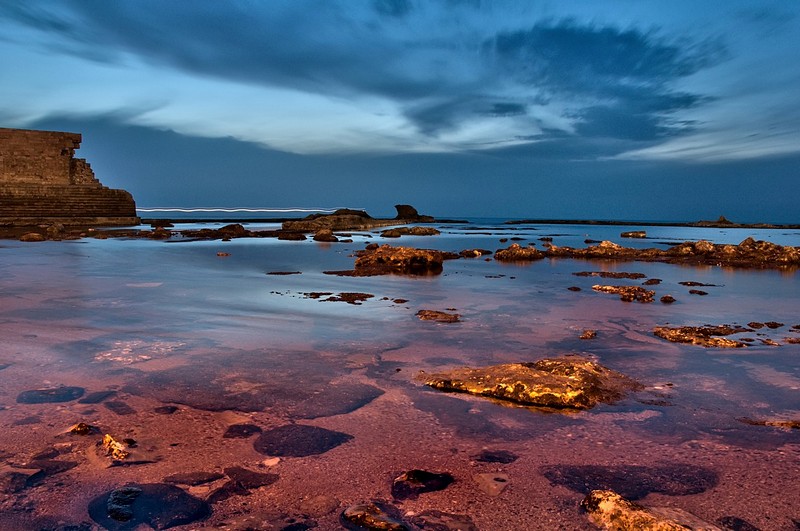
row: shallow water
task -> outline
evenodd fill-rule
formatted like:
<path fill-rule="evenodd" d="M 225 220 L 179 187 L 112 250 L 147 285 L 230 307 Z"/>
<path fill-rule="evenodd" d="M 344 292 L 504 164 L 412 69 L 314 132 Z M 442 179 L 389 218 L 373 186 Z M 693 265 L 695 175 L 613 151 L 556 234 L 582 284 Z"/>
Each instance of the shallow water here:
<path fill-rule="evenodd" d="M 176 472 L 220 472 L 232 465 L 279 475 L 278 482 L 216 502 L 206 526 L 245 530 L 254 518 L 264 530 L 297 523 L 337 530 L 339 513 L 349 505 L 375 499 L 391 500 L 392 478 L 411 468 L 450 472 L 457 480 L 445 490 L 394 503 L 406 514 L 431 509 L 469 516 L 478 529 L 593 529 L 577 505 L 590 488 L 611 487 L 646 504 L 681 507 L 712 523 L 736 517 L 762 529 L 793 529 L 800 518 L 796 480 L 800 467 L 800 431 L 747 424 L 739 418 L 800 420 L 800 345 L 785 342 L 800 335 L 800 285 L 795 272 L 689 267 L 655 263 L 545 260 L 527 264 L 505 264 L 481 258 L 447 261 L 441 276 L 341 278 L 323 272 L 353 268 L 352 252 L 371 242 L 458 251 L 469 248 L 500 249 L 519 239 L 542 246 L 538 238 L 553 237 L 553 244 L 583 247 L 585 239 L 610 240 L 629 246 L 654 247 L 703 238 L 719 243 L 737 243 L 749 236 L 786 245 L 800 245 L 800 231 L 647 227 L 649 239 L 620 239 L 619 233 L 640 227 L 507 225 L 484 219 L 471 225 L 443 224 L 441 236 L 383 239 L 371 232 L 353 233 L 353 243 L 286 242 L 273 239 L 183 242 L 109 239 L 29 244 L 8 241 L 0 244 L 0 458 L 5 468 L 26 466 L 42 451 L 58 448 L 56 460 L 75 463 L 73 468 L 41 477 L 18 490 L 1 483 L 0 529 L 40 529 L 91 521 L 86 508 L 98 495 L 129 482 L 155 483 Z M 584 354 L 645 384 L 646 389 L 618 403 L 572 414 L 515 407 L 463 395 L 442 394 L 422 386 L 416 375 L 458 367 L 533 360 L 571 353 Z M 274 459 L 256 452 L 252 438 L 223 438 L 229 426 L 246 423 L 267 430 L 293 423 L 323 427 L 353 436 L 347 443 L 318 455 Z M 746 334 L 754 340 L 746 349 L 714 349 L 669 343 L 652 335 L 654 325 L 746 324 L 752 321 L 785 323 Z M 573 276 L 580 271 L 634 271 L 663 281 L 649 288 L 678 299 L 673 305 L 622 303 L 617 296 L 591 291 L 592 284 L 638 285 L 645 281 Z M 136 439 L 143 463 L 115 468 L 94 456 L 96 438 L 63 433 L 79 420 L 99 427 L 104 433 Z M 20 392 L 73 385 L 87 390 L 80 400 L 33 404 L 16 402 Z M 508 474 L 508 485 L 498 497 L 485 493 L 473 477 L 486 472 Z M 308 292 L 363 292 L 374 296 L 357 305 L 308 298 Z M 452 324 L 423 323 L 414 316 L 419 309 L 458 311 L 462 322 Z M 483 449 L 510 451 L 520 457 L 512 463 L 484 463 L 473 458 Z M 186 487 L 191 494 L 206 499 L 219 484 Z M 707 296 L 692 295 L 682 281 L 703 282 Z M 595 340 L 578 339 L 585 328 L 598 331 Z M 170 416 L 154 412 L 163 405 L 178 406 Z M 323 509 L 312 501 L 335 498 Z"/>

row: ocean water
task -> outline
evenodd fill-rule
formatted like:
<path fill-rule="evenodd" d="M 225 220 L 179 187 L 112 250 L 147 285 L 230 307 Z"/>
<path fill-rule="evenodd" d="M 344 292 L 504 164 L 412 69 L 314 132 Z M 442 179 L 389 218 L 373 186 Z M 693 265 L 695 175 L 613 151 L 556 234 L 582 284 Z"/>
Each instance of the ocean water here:
<path fill-rule="evenodd" d="M 434 510 L 467 516 L 478 529 L 593 529 L 578 503 L 591 488 L 613 488 L 645 504 L 679 507 L 713 523 L 745 521 L 761 529 L 794 529 L 800 514 L 796 482 L 800 468 L 800 430 L 750 424 L 742 420 L 800 420 L 800 346 L 786 340 L 800 337 L 800 284 L 796 271 L 691 267 L 657 263 L 557 260 L 508 265 L 485 258 L 446 261 L 441 276 L 339 277 L 324 272 L 353 268 L 353 252 L 372 242 L 454 251 L 505 248 L 512 242 L 582 246 L 585 240 L 611 240 L 627 246 L 664 248 L 691 239 L 735 244 L 749 237 L 800 247 L 800 231 L 584 225 L 508 225 L 494 218 L 466 224 L 440 224 L 441 236 L 384 239 L 375 231 L 353 232 L 351 243 L 288 242 L 270 238 L 221 241 L 84 240 L 40 243 L 0 242 L 0 457 L 6 467 L 28 467 L 39 453 L 57 448 L 55 460 L 76 463 L 72 469 L 48 474 L 19 489 L 6 485 L 0 513 L 0 529 L 55 522 L 90 522 L 86 509 L 93 498 L 126 483 L 153 483 L 179 471 L 221 472 L 233 465 L 280 476 L 276 483 L 215 503 L 209 527 L 250 517 L 266 522 L 305 522 L 321 529 L 339 529 L 338 514 L 349 505 L 377 499 L 390 501 L 406 514 Z M 640 381 L 646 388 L 617 403 L 573 414 L 516 407 L 470 396 L 439 393 L 422 385 L 421 376 L 460 367 L 535 360 L 569 354 L 584 355 Z M 349 442 L 316 456 L 271 458 L 254 450 L 253 438 L 223 438 L 228 427 L 251 423 L 264 431 L 289 424 L 311 425 L 349 434 Z M 666 342 L 651 333 L 655 326 L 746 324 L 754 321 L 783 323 L 742 334 L 754 340 L 744 349 L 714 349 Z M 141 464 L 113 467 L 95 455 L 95 440 L 64 433 L 81 420 L 117 437 L 138 440 Z M 639 285 L 644 281 L 575 276 L 580 271 L 633 271 L 658 280 L 655 304 L 628 303 L 591 289 L 592 284 Z M 422 494 L 417 500 L 391 501 L 392 478 L 416 468 L 451 473 L 457 480 L 444 491 Z M 18 402 L 21 392 L 61 386 L 84 388 L 83 399 L 34 404 Z M 462 322 L 446 324 L 419 321 L 415 314 L 422 309 L 458 312 Z M 518 457 L 513 463 L 485 463 L 474 457 L 486 449 L 510 451 Z M 371 295 L 359 304 L 329 301 L 308 294 L 349 292 Z M 507 487 L 493 496 L 480 483 L 481 474 L 506 474 Z M 219 484 L 186 487 L 192 495 L 206 499 Z M 648 239 L 621 239 L 621 231 L 646 229 Z M 702 282 L 707 295 L 691 295 L 685 281 Z M 327 512 L 308 501 L 333 498 Z M 578 339 L 585 328 L 598 331 L 595 340 Z M 277 223 L 248 223 L 250 229 L 274 229 Z M 155 411 L 165 404 L 178 408 L 168 416 Z M 666 293 L 678 300 L 669 306 L 657 301 Z M 176 228 L 220 225 L 187 221 Z"/>

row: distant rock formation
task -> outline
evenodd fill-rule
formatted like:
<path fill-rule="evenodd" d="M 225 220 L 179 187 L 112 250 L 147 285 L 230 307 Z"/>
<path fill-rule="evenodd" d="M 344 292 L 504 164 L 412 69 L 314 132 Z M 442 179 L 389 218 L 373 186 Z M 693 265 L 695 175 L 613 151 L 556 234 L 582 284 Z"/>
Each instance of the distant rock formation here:
<path fill-rule="evenodd" d="M 337 210 L 331 214 L 313 214 L 296 221 L 287 221 L 282 224 L 282 229 L 286 231 L 307 232 L 316 232 L 322 229 L 328 229 L 332 231 L 351 230 L 366 230 L 378 227 L 401 225 L 412 223 L 429 223 L 435 221 L 432 216 L 419 215 L 415 208 L 409 205 L 395 205 L 398 215 L 394 218 L 374 218 L 363 210 L 343 209 Z"/>
<path fill-rule="evenodd" d="M 102 185 L 85 159 L 75 158 L 74 153 L 80 146 L 82 138 L 80 134 L 74 133 L 0 128 L 0 226 L 28 226 L 59 223 L 65 225 L 133 225 L 138 223 L 134 201 L 129 191 L 110 189 Z"/>

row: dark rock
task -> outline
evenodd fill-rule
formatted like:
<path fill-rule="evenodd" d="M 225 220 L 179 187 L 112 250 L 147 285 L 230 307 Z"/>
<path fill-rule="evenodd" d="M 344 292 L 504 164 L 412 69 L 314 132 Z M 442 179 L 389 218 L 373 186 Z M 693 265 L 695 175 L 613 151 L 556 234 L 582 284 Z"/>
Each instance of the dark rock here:
<path fill-rule="evenodd" d="M 690 291 L 689 289 L 689 294 L 697 295 L 699 296 L 703 296 L 708 295 L 708 292 L 700 290 L 692 289 Z"/>
<path fill-rule="evenodd" d="M 97 523 L 110 531 L 129 530 L 145 525 L 158 530 L 189 524 L 206 518 L 212 513 L 209 504 L 188 494 L 176 486 L 167 484 L 138 484 L 121 487 L 100 496 L 91 501 L 88 508 L 90 517 Z"/>
<path fill-rule="evenodd" d="M 595 277 L 619 279 L 639 279 L 646 278 L 646 275 L 642 273 L 616 272 L 599 271 L 586 271 L 582 272 L 576 272 L 572 275 L 586 277 Z"/>
<path fill-rule="evenodd" d="M 104 391 L 99 391 L 91 393 L 78 400 L 78 403 L 83 404 L 96 404 L 101 402 L 110 397 L 114 396 L 118 392 L 111 390 Z"/>
<path fill-rule="evenodd" d="M 580 287 L 576 286 L 573 286 L 566 288 L 571 291 L 576 292 L 582 291 L 582 289 Z"/>
<path fill-rule="evenodd" d="M 713 287 L 717 285 L 711 284 L 707 284 L 699 282 L 693 281 L 683 281 L 678 284 L 683 285 L 689 287 L 702 287 L 706 286 L 709 287 Z"/>
<path fill-rule="evenodd" d="M 760 329 L 764 327 L 766 325 L 763 323 L 754 321 L 749 323 L 748 324 L 747 326 L 753 329 Z"/>
<path fill-rule="evenodd" d="M 734 516 L 724 516 L 718 520 L 718 523 L 725 529 L 729 531 L 761 531 L 759 528 L 751 524 L 745 520 Z"/>
<path fill-rule="evenodd" d="M 460 321 L 460 315 L 457 313 L 450 313 L 434 310 L 419 310 L 416 315 L 421 320 L 434 321 L 444 323 L 454 323 Z"/>
<path fill-rule="evenodd" d="M 655 293 L 654 291 L 643 288 L 639 286 L 621 286 L 595 285 L 591 287 L 595 291 L 607 293 L 619 294 L 622 301 L 627 302 L 637 301 L 643 303 L 648 303 L 653 302 Z"/>
<path fill-rule="evenodd" d="M 454 480 L 453 476 L 448 473 L 437 473 L 416 469 L 412 469 L 395 478 L 392 485 L 392 495 L 396 500 L 415 499 L 422 493 L 443 490 L 449 486 Z"/>
<path fill-rule="evenodd" d="M 180 484 L 194 486 L 205 484 L 222 479 L 225 475 L 215 472 L 185 472 L 170 475 L 164 478 L 164 483 Z"/>
<path fill-rule="evenodd" d="M 681 463 L 656 466 L 624 465 L 609 466 L 597 465 L 559 465 L 545 466 L 540 469 L 543 475 L 554 485 L 562 486 L 579 493 L 588 494 L 594 490 L 613 490 L 629 500 L 640 500 L 652 492 L 672 496 L 682 496 L 702 493 L 716 486 L 718 482 L 718 476 L 712 469 Z"/>
<path fill-rule="evenodd" d="M 39 233 L 35 232 L 26 233 L 19 237 L 19 241 L 24 242 L 41 242 L 46 240 L 45 236 Z"/>
<path fill-rule="evenodd" d="M 464 258 L 475 258 L 487 255 L 491 255 L 493 251 L 483 249 L 479 249 L 469 249 L 463 250 L 458 254 Z"/>
<path fill-rule="evenodd" d="M 642 283 L 644 284 L 642 285 L 657 285 L 661 284 L 662 280 L 657 278 L 651 278 Z"/>
<path fill-rule="evenodd" d="M 118 415 L 131 415 L 136 413 L 136 411 L 126 403 L 121 401 L 108 401 L 103 404 L 106 408 Z"/>
<path fill-rule="evenodd" d="M 276 271 L 274 272 L 269 272 L 265 273 L 268 275 L 283 276 L 301 274 L 303 273 L 299 271 Z"/>
<path fill-rule="evenodd" d="M 81 387 L 62 386 L 62 387 L 51 388 L 25 391 L 19 394 L 16 400 L 18 403 L 33 404 L 66 402 L 78 399 L 84 394 L 85 389 Z"/>
<path fill-rule="evenodd" d="M 784 324 L 782 323 L 777 322 L 773 321 L 769 321 L 769 322 L 764 323 L 768 328 L 772 329 L 776 329 L 784 326 Z"/>
<path fill-rule="evenodd" d="M 482 450 L 481 452 L 475 455 L 471 456 L 471 459 L 481 462 L 509 464 L 517 460 L 518 456 L 511 452 L 503 450 Z"/>
<path fill-rule="evenodd" d="M 340 522 L 346 529 L 355 530 L 396 531 L 408 531 L 411 529 L 403 520 L 398 509 L 388 504 L 380 502 L 374 502 L 370 503 L 353 505 L 344 510 L 340 518 Z"/>
<path fill-rule="evenodd" d="M 628 231 L 626 232 L 622 232 L 619 237 L 626 238 L 647 238 L 646 231 Z"/>
<path fill-rule="evenodd" d="M 404 204 L 395 205 L 396 213 L 397 211 L 396 219 L 404 219 L 411 220 L 419 218 L 419 214 L 417 210 L 413 206 Z"/>
<path fill-rule="evenodd" d="M 232 480 L 244 488 L 250 490 L 270 485 L 278 481 L 279 477 L 277 474 L 267 473 L 260 473 L 240 467 L 230 467 L 224 469 L 225 474 Z"/>
<path fill-rule="evenodd" d="M 254 449 L 260 453 L 272 456 L 302 457 L 321 454 L 350 441 L 353 437 L 348 434 L 317 427 L 297 424 L 289 424 L 263 432 L 254 443 Z"/>
<path fill-rule="evenodd" d="M 258 426 L 253 424 L 236 424 L 228 427 L 223 435 L 223 438 L 248 438 L 257 433 L 261 433 L 262 429 Z"/>
<path fill-rule="evenodd" d="M 668 294 L 661 297 L 660 300 L 663 304 L 671 304 L 677 301 L 676 300 L 673 296 L 672 296 Z"/>
<path fill-rule="evenodd" d="M 219 488 L 210 493 L 207 498 L 207 502 L 213 505 L 228 499 L 229 498 L 235 496 L 249 496 L 250 492 L 245 487 L 233 480 L 229 480 Z"/>
<path fill-rule="evenodd" d="M 336 302 L 345 302 L 349 304 L 356 305 L 361 305 L 361 303 L 369 299 L 374 297 L 374 295 L 366 293 L 342 292 L 335 296 L 331 296 L 323 300 L 325 301 Z"/>
<path fill-rule="evenodd" d="M 295 231 L 281 230 L 278 236 L 278 240 L 291 241 L 303 241 L 308 238 L 301 232 Z"/>
<path fill-rule="evenodd" d="M 597 332 L 594 330 L 588 329 L 583 331 L 581 335 L 579 337 L 580 339 L 585 340 L 593 339 L 597 337 Z"/>
<path fill-rule="evenodd" d="M 426 510 L 409 518 L 409 521 L 421 529 L 433 531 L 478 531 L 478 529 L 469 516 L 447 513 L 437 510 Z"/>
<path fill-rule="evenodd" d="M 368 247 L 364 250 L 356 252 L 356 259 L 353 272 L 336 272 L 335 274 L 354 276 L 371 276 L 389 274 L 402 274 L 417 275 L 438 274 L 442 272 L 444 260 L 458 257 L 458 255 L 435 250 L 419 249 L 404 247 L 393 247 L 386 244 L 377 248 Z"/>
<path fill-rule="evenodd" d="M 542 407 L 588 409 L 600 403 L 611 403 L 623 398 L 628 391 L 642 389 L 641 384 L 617 372 L 602 366 L 593 361 L 576 356 L 540 360 L 536 362 L 497 365 L 478 369 L 465 368 L 457 369 L 448 373 L 425 376 L 425 384 L 443 391 L 464 392 L 477 395 Z"/>
<path fill-rule="evenodd" d="M 159 406 L 154 408 L 154 412 L 158 414 L 167 415 L 171 415 L 180 409 L 176 406 L 170 405 L 165 406 Z"/>

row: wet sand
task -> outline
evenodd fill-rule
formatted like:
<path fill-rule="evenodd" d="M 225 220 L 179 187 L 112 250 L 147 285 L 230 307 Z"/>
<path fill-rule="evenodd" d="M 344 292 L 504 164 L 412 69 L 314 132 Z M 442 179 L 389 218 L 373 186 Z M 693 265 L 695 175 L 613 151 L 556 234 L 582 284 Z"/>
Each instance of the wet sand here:
<path fill-rule="evenodd" d="M 353 504 L 382 499 L 409 516 L 433 510 L 469 517 L 476 529 L 595 529 L 578 505 L 591 488 L 611 488 L 645 505 L 680 507 L 717 526 L 741 519 L 760 529 L 792 530 L 799 519 L 796 479 L 800 470 L 800 431 L 743 423 L 738 418 L 800 418 L 800 346 L 785 340 L 795 336 L 800 295 L 795 275 L 650 264 L 559 261 L 511 266 L 481 259 L 448 261 L 441 277 L 340 278 L 321 271 L 347 268 L 364 241 L 324 246 L 313 242 L 202 242 L 179 244 L 134 241 L 48 242 L 36 248 L 13 243 L 1 248 L 0 363 L 0 458 L 6 474 L 0 495 L 0 529 L 93 529 L 87 508 L 96 497 L 127 484 L 159 483 L 176 473 L 215 472 L 224 477 L 201 485 L 178 487 L 200 499 L 208 499 L 229 480 L 224 471 L 234 466 L 279 477 L 269 485 L 241 490 L 213 504 L 210 517 L 175 529 L 340 529 L 339 514 Z M 451 368 L 533 360 L 578 352 L 642 382 L 646 388 L 618 403 L 572 414 L 510 406 L 477 397 L 443 393 L 424 387 L 416 376 Z M 253 447 L 260 433 L 239 438 L 223 437 L 231 425 L 255 425 L 263 432 L 293 423 L 346 433 L 353 438 L 323 453 L 301 457 L 264 455 Z M 754 343 L 743 349 L 713 349 L 667 342 L 652 335 L 652 327 L 753 322 L 780 321 L 784 327 L 753 331 Z M 671 293 L 679 301 L 672 305 L 621 302 L 617 296 L 591 291 L 598 279 L 571 274 L 590 270 L 636 271 L 647 277 L 613 282 L 638 286 L 647 278 L 662 278 L 656 295 Z M 450 473 L 456 479 L 448 488 L 402 501 L 392 500 L 392 479 L 411 468 Z M 104 433 L 137 441 L 131 455 L 142 463 L 115 466 L 95 448 Z M 457 238 L 403 238 L 402 245 L 499 249 L 495 236 L 467 236 Z M 20 392 L 60 386 L 84 387 L 82 398 L 55 403 L 18 403 Z M 49 472 L 20 488 L 8 483 L 8 471 L 47 462 L 75 463 L 65 470 L 51 464 Z M 357 305 L 304 297 L 314 291 L 374 294 Z M 424 322 L 415 317 L 420 309 L 455 310 L 462 316 L 459 323 Z M 486 473 L 507 475 L 507 487 L 493 497 L 474 478 Z M 504 450 L 518 457 L 511 463 L 487 463 L 476 459 L 482 450 Z M 690 295 L 682 280 L 715 284 L 704 297 Z M 99 427 L 99 433 L 83 436 L 64 432 L 80 421 Z M 79 402 L 105 390 L 112 392 L 95 403 Z M 578 339 L 584 329 L 598 330 L 595 340 Z M 300 275 L 265 275 L 271 271 L 302 271 Z M 155 412 L 162 406 L 176 406 L 171 414 Z"/>

